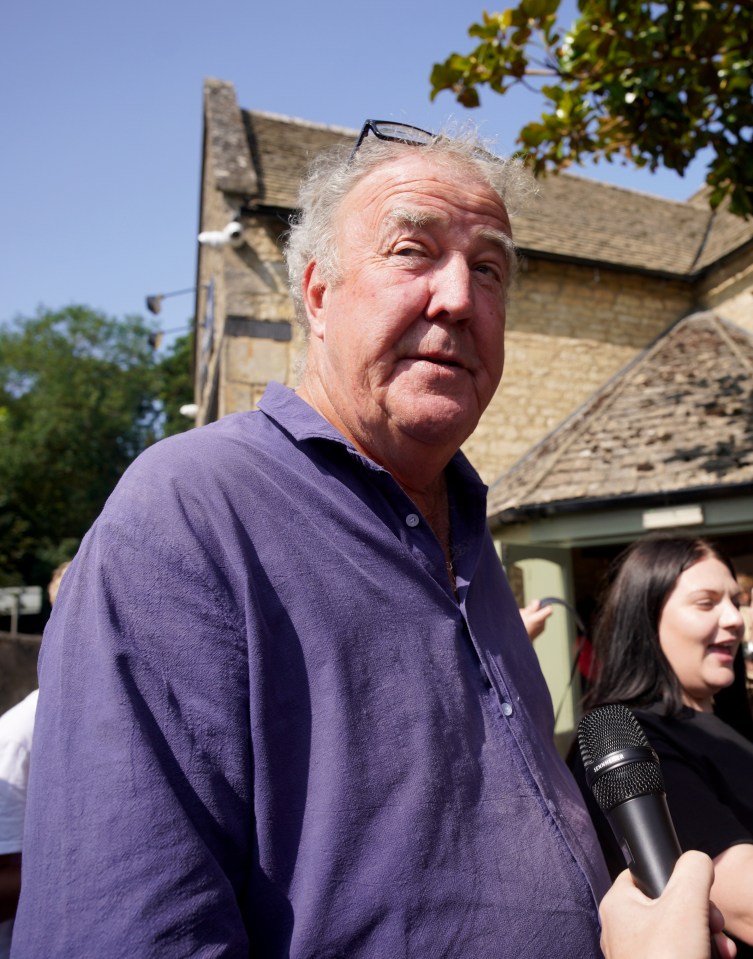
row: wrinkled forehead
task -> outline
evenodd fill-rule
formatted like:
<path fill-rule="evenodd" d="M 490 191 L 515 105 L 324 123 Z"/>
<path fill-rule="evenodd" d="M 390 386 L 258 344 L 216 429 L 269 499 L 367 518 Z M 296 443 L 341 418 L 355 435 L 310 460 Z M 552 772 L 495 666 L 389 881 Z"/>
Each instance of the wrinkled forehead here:
<path fill-rule="evenodd" d="M 493 230 L 512 236 L 509 218 L 503 200 L 474 165 L 463 159 L 445 155 L 433 155 L 419 149 L 404 150 L 404 155 L 384 162 L 368 171 L 353 187 L 344 199 L 337 218 L 339 227 L 347 229 L 357 219 L 361 227 L 370 225 L 375 228 L 396 217 L 404 218 L 414 209 L 417 222 L 421 217 L 455 220 L 475 218 Z"/>

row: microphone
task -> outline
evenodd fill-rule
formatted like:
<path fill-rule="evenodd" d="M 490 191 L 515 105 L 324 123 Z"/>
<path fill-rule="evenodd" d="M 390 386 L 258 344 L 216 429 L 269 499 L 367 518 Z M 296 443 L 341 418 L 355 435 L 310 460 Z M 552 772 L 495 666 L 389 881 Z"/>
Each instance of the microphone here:
<path fill-rule="evenodd" d="M 640 724 L 628 708 L 617 704 L 599 707 L 581 719 L 578 729 L 578 739 L 587 782 L 599 807 L 609 822 L 637 886 L 644 894 L 653 899 L 658 897 L 668 882 L 681 850 L 667 805 L 663 779 L 657 755 L 651 747 Z"/>

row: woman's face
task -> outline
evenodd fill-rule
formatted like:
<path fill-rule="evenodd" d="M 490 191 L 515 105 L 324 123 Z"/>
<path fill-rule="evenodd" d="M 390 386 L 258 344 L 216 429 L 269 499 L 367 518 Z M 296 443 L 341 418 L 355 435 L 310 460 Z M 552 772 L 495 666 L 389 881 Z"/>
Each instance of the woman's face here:
<path fill-rule="evenodd" d="M 684 703 L 698 711 L 711 712 L 714 694 L 732 683 L 734 677 L 733 662 L 743 635 L 744 626 L 739 607 L 740 588 L 725 564 L 714 557 L 705 557 L 683 572 L 666 600 L 660 616 L 658 632 L 660 645 L 682 687 Z"/>

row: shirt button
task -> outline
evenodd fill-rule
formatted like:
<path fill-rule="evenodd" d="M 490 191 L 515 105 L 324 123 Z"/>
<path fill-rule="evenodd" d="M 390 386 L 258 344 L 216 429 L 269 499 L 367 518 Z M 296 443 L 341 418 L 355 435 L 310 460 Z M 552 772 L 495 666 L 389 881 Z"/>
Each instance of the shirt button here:
<path fill-rule="evenodd" d="M 409 513 L 406 517 L 405 521 L 408 527 L 414 528 L 418 526 L 420 522 L 420 519 L 418 515 L 414 513 Z"/>
<path fill-rule="evenodd" d="M 509 702 L 503 701 L 500 706 L 502 714 L 506 717 L 511 716 L 513 712 L 513 707 Z"/>

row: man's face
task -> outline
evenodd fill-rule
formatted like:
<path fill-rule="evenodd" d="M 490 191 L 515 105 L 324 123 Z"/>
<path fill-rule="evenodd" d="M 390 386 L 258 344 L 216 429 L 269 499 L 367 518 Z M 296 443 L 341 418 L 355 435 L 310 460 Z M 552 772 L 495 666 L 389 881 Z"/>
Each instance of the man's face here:
<path fill-rule="evenodd" d="M 415 152 L 375 168 L 347 195 L 336 221 L 341 272 L 335 282 L 323 280 L 315 264 L 310 265 L 304 285 L 318 378 L 339 423 L 362 448 L 373 453 L 403 439 L 456 448 L 470 435 L 500 382 L 504 361 L 505 293 L 509 275 L 508 259 L 511 231 L 505 207 L 491 188 L 464 168 L 449 166 Z"/>

